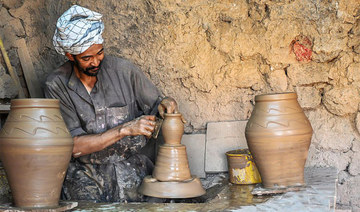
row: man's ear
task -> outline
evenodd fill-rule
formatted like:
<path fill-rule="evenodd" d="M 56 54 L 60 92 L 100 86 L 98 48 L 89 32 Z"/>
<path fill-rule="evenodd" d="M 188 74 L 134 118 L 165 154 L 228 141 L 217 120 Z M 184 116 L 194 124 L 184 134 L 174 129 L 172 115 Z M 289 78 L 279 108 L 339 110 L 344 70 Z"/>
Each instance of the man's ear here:
<path fill-rule="evenodd" d="M 66 51 L 65 55 L 70 61 L 74 61 L 75 59 L 74 60 L 74 55 L 71 54 L 67 52 Z"/>

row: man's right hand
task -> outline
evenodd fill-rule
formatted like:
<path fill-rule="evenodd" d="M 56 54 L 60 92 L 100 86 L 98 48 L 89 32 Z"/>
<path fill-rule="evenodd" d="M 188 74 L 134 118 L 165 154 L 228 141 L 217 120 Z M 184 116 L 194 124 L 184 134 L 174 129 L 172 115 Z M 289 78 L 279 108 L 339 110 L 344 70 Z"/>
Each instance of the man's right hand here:
<path fill-rule="evenodd" d="M 149 137 L 151 136 L 154 130 L 155 126 L 155 116 L 146 115 L 148 116 L 142 116 L 131 121 L 121 125 L 113 128 L 103 133 L 89 135 L 75 136 L 74 141 L 73 156 L 78 157 L 102 150 L 116 142 L 126 136 L 132 136 L 143 135 Z"/>
<path fill-rule="evenodd" d="M 127 136 L 134 136 L 143 135 L 147 137 L 149 137 L 151 136 L 153 131 L 154 131 L 156 122 L 155 121 L 155 116 L 151 115 L 144 115 L 122 125 L 120 129 L 119 127 L 119 132 L 124 135 Z"/>

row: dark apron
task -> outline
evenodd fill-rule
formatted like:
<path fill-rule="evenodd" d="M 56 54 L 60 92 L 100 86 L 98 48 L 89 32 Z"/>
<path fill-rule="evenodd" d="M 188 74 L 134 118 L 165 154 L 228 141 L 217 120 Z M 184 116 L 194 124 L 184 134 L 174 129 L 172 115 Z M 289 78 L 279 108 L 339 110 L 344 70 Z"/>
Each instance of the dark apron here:
<path fill-rule="evenodd" d="M 68 200 L 89 200 L 99 202 L 120 202 L 143 201 L 143 196 L 137 192 L 137 189 L 146 175 L 151 175 L 154 166 L 152 161 L 147 156 L 138 153 L 145 145 L 147 141 L 144 136 L 136 136 L 134 137 L 126 137 L 112 145 L 101 151 L 97 152 L 74 159 L 70 162 L 66 177 L 63 186 L 63 199 Z"/>

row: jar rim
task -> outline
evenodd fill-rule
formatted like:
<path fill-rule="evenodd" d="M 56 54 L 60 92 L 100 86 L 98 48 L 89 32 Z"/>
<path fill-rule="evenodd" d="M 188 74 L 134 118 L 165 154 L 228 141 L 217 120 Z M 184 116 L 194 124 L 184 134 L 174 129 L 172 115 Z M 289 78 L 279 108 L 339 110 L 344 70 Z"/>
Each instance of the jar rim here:
<path fill-rule="evenodd" d="M 297 99 L 297 94 L 294 92 L 286 92 L 282 93 L 277 93 L 263 94 L 255 96 L 255 100 L 256 102 L 263 101 L 269 101 L 284 100 Z"/>
<path fill-rule="evenodd" d="M 175 117 L 180 116 L 183 114 L 179 113 L 164 113 L 164 116 L 174 116 Z"/>
<path fill-rule="evenodd" d="M 61 102 L 57 99 L 36 98 L 25 98 L 23 99 L 12 99 L 11 102 L 11 108 L 21 108 L 25 107 L 34 108 L 58 108 L 60 107 L 59 102 Z"/>
<path fill-rule="evenodd" d="M 238 149 L 234 150 L 228 151 L 225 153 L 227 156 L 238 157 L 250 156 L 251 154 L 249 150 L 250 149 Z"/>

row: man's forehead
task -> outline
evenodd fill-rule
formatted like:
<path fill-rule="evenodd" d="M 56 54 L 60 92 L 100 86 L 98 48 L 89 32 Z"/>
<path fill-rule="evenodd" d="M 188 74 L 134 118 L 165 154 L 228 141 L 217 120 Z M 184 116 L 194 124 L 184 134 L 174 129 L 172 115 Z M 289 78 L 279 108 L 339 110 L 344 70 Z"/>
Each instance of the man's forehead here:
<path fill-rule="evenodd" d="M 102 49 L 104 49 L 102 44 L 93 44 L 92 46 L 87 49 L 87 50 L 82 53 L 78 55 L 79 57 L 90 56 L 97 54 L 102 51 L 104 50 Z"/>

